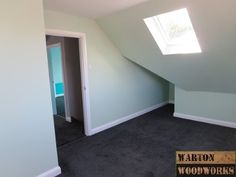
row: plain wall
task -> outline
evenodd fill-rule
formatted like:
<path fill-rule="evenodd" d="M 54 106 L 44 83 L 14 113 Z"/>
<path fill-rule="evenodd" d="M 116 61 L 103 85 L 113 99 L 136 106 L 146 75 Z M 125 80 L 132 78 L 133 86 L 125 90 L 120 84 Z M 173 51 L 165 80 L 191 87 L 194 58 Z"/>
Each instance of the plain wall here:
<path fill-rule="evenodd" d="M 2 0 L 0 8 L 1 34 L 0 32 L 0 78 L 1 82 L 0 93 L 0 115 L 1 113 L 0 134 L 1 145 L 0 150 L 0 176 L 7 177 L 34 177 L 58 166 L 54 127 L 53 122 L 48 71 L 48 67 L 45 40 L 44 34 L 43 9 L 41 0 L 26 0 L 16 1 Z"/>
<path fill-rule="evenodd" d="M 169 84 L 169 100 L 174 102 L 175 100 L 175 88 L 174 84 L 170 83 Z"/>
<path fill-rule="evenodd" d="M 46 10 L 45 15 L 46 28 L 51 29 L 57 29 L 76 32 L 86 33 L 87 49 L 89 69 L 88 73 L 89 77 L 89 90 L 91 110 L 91 123 L 92 128 L 95 128 L 136 112 L 168 100 L 168 82 L 142 68 L 123 58 L 119 51 L 97 24 L 95 21 L 58 12 Z"/>
<path fill-rule="evenodd" d="M 178 113 L 186 114 L 196 116 L 219 120 L 231 122 L 235 122 L 236 124 L 236 117 L 235 119 L 236 111 L 235 107 L 236 103 L 236 94 L 212 93 L 214 92 L 198 92 L 188 91 L 175 87 L 175 112 Z"/>
<path fill-rule="evenodd" d="M 80 61 L 79 44 L 79 40 L 75 38 L 64 38 L 65 58 L 66 72 L 66 76 L 68 84 L 68 93 L 70 116 L 78 120 L 83 121 L 83 110 L 82 99 L 81 80 Z"/>

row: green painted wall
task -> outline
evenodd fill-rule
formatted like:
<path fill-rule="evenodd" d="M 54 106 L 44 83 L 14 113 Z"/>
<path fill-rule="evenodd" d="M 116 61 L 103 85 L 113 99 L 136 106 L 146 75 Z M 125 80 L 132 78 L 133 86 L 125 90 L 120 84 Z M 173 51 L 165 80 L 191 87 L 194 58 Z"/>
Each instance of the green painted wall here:
<path fill-rule="evenodd" d="M 228 0 L 223 2 L 212 0 L 151 0 L 144 3 L 102 18 L 97 20 L 101 26 L 118 48 L 124 56 L 141 65 L 176 85 L 176 86 L 187 90 L 229 93 L 236 93 L 236 62 L 235 58 L 236 54 L 236 41 L 234 37 L 236 29 L 236 9 L 236 0 Z M 187 8 L 202 50 L 202 54 L 170 55 L 163 55 L 142 19 L 152 16 L 179 9 Z"/>
<path fill-rule="evenodd" d="M 235 118 L 236 112 L 235 106 L 236 104 L 236 94 L 210 93 L 212 92 L 196 92 L 188 91 L 175 87 L 175 112 L 180 113 L 197 116 L 208 118 L 236 123 L 236 116 Z"/>
<path fill-rule="evenodd" d="M 164 80 L 144 69 L 123 58 L 119 51 L 97 24 L 95 21 L 66 14 L 45 10 L 45 18 L 46 28 L 66 30 L 68 31 L 81 32 L 86 33 L 89 70 L 89 77 L 91 113 L 92 128 L 95 128 L 146 108 L 168 100 L 168 82 Z"/>
<path fill-rule="evenodd" d="M 1 24 L 0 43 L 0 78 L 1 82 L 0 93 L 1 118 L 0 129 L 0 138 L 1 142 L 0 149 L 0 176 L 5 177 L 34 177 L 58 165 L 51 104 L 50 97 L 50 89 L 49 82 L 47 58 L 45 43 L 42 0 L 24 0 L 16 1 L 2 0 L 0 7 L 0 20 Z"/>
<path fill-rule="evenodd" d="M 169 99 L 170 101 L 174 101 L 175 99 L 175 88 L 174 84 L 170 83 L 169 84 Z"/>

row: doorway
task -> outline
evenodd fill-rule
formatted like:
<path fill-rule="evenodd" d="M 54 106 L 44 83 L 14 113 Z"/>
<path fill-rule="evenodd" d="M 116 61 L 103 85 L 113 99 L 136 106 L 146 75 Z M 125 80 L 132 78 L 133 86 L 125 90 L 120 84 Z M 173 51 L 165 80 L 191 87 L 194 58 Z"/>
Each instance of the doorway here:
<path fill-rule="evenodd" d="M 86 89 L 87 84 L 83 81 L 87 80 L 83 77 L 87 74 L 85 74 L 84 66 L 81 67 L 81 63 L 84 65 L 84 58 L 81 59 L 80 43 L 81 43 L 79 38 L 61 36 L 53 35 L 46 35 L 46 39 L 48 55 L 49 73 L 51 94 L 52 98 L 52 105 L 54 117 L 57 145 L 60 146 L 84 136 L 84 134 L 89 135 L 88 118 L 89 109 L 88 104 Z"/>
<path fill-rule="evenodd" d="M 64 87 L 63 71 L 62 62 L 62 53 L 61 44 L 59 43 L 55 43 L 57 44 L 47 45 L 48 62 L 49 70 L 50 88 L 51 92 L 51 96 L 53 112 L 54 116 L 57 117 L 65 118 L 65 106 Z M 46 37 L 49 38 L 49 36 Z"/>
<path fill-rule="evenodd" d="M 85 135 L 89 136 L 94 134 L 91 127 L 91 119 L 90 102 L 89 89 L 88 74 L 88 70 L 87 51 L 86 36 L 84 33 L 78 32 L 69 31 L 54 29 L 46 29 L 45 35 L 57 36 L 62 37 L 68 37 L 75 38 L 79 39 L 79 48 L 80 54 L 79 52 L 80 58 L 80 66 L 81 76 L 81 80 L 82 86 L 81 84 L 83 108 L 84 118 L 83 125 L 84 123 L 84 131 Z M 66 105 L 65 103 L 65 107 L 66 109 Z"/>

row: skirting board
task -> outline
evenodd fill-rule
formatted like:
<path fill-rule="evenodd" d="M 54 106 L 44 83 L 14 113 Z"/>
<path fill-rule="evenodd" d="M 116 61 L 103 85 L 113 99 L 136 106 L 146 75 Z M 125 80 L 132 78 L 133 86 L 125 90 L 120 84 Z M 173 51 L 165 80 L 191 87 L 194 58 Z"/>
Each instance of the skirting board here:
<path fill-rule="evenodd" d="M 66 119 L 66 121 L 71 123 L 72 122 L 72 118 L 68 116 L 64 119 Z"/>
<path fill-rule="evenodd" d="M 90 135 L 93 135 L 100 132 L 105 130 L 122 123 L 132 119 L 149 112 L 166 105 L 170 102 L 167 101 L 162 103 L 161 103 L 145 109 L 132 114 L 121 118 L 106 124 L 93 129 L 90 131 Z"/>
<path fill-rule="evenodd" d="M 61 168 L 58 166 L 54 168 L 47 171 L 42 174 L 37 176 L 38 177 L 56 177 L 56 176 L 61 174 Z"/>
<path fill-rule="evenodd" d="M 206 123 L 211 124 L 227 127 L 232 128 L 236 128 L 236 123 L 223 121 L 209 118 L 202 117 L 198 116 L 188 115 L 187 114 L 177 113 L 175 111 L 174 116 L 174 117 L 190 120 Z"/>
<path fill-rule="evenodd" d="M 169 100 L 169 104 L 174 104 L 174 100 Z"/>

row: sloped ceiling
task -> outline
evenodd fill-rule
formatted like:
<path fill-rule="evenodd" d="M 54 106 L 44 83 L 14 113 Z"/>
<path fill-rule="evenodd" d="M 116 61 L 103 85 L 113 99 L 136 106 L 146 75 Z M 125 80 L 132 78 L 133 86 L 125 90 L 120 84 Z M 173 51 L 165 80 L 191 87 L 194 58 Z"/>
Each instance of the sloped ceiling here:
<path fill-rule="evenodd" d="M 44 4 L 44 8 L 47 9 L 52 10 L 65 12 L 71 14 L 85 17 L 90 18 L 96 18 L 110 14 L 136 5 L 144 2 L 149 0 L 43 0 Z"/>
<path fill-rule="evenodd" d="M 170 81 L 179 87 L 187 90 L 232 93 L 236 93 L 236 8 L 236 0 L 174 0 L 155 0 L 121 11 L 120 12 L 97 20 L 100 25 L 107 33 L 125 57 L 139 64 L 160 76 Z M 199 54 L 173 55 L 163 56 L 143 21 L 144 18 L 183 8 L 187 8 L 200 44 L 203 52 Z"/>

